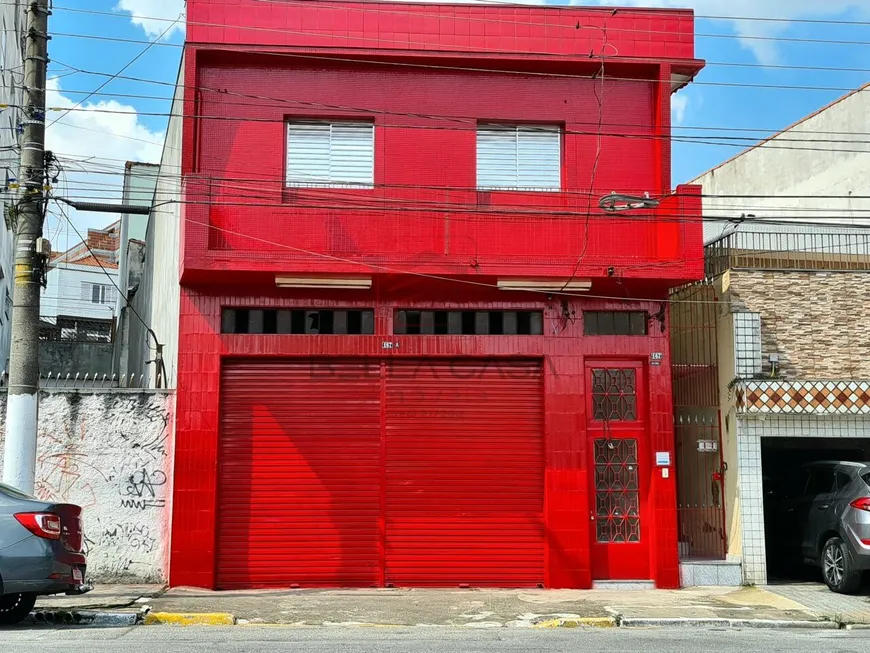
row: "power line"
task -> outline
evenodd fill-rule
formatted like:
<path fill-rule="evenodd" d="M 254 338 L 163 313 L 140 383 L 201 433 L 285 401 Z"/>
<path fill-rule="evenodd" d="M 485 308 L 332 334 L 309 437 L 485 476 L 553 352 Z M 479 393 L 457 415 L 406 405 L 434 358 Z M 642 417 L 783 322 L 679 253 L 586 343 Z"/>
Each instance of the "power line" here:
<path fill-rule="evenodd" d="M 97 114 L 183 118 L 194 118 L 202 121 L 258 123 L 265 124 L 286 124 L 286 117 L 272 118 L 261 118 L 249 116 L 226 116 L 203 114 L 180 114 L 169 112 L 149 112 L 133 110 L 129 111 L 114 109 L 80 107 L 74 111 Z M 761 147 L 771 150 L 818 151 L 840 153 L 869 154 L 870 149 L 833 148 L 829 147 L 821 148 L 781 145 L 777 145 L 778 137 L 759 142 L 740 143 L 728 141 L 724 142 L 703 140 L 699 137 L 672 136 L 667 141 L 746 149 Z M 472 128 L 460 129 L 443 126 L 382 125 L 386 129 L 403 129 L 473 131 Z M 659 140 L 665 136 L 628 134 L 612 132 L 601 134 L 615 138 L 626 139 Z M 564 134 L 575 135 L 598 136 L 597 132 L 563 130 Z M 806 139 L 807 143 L 835 143 L 822 139 Z M 64 107 L 49 107 L 46 111 L 66 111 Z M 305 105 L 318 104 L 301 101 L 287 101 Z M 719 139 L 734 138 L 732 137 L 711 137 Z M 864 142 L 856 142 L 858 146 Z"/>
<path fill-rule="evenodd" d="M 410 184 L 376 182 L 370 185 L 362 185 L 358 187 L 338 188 L 330 184 L 305 186 L 301 185 L 286 186 L 286 176 L 270 176 L 265 174 L 257 176 L 235 176 L 228 170 L 222 175 L 210 175 L 201 181 L 208 182 L 228 182 L 255 183 L 260 185 L 247 188 L 264 192 L 263 184 L 282 184 L 282 190 L 321 192 L 336 194 L 344 190 L 369 191 L 376 189 L 422 190 L 468 193 L 487 192 L 523 193 L 509 189 L 486 191 L 474 185 Z M 782 194 L 784 195 L 702 193 L 700 197 L 704 199 L 791 199 L 802 200 L 806 199 L 825 200 L 870 200 L 870 195 L 845 194 L 841 195 L 823 194 Z M 93 166 L 92 170 L 82 170 L 87 174 L 117 176 L 123 174 L 124 165 L 118 165 L 117 169 L 107 164 L 92 163 L 93 157 L 78 158 L 55 151 L 56 156 L 67 162 L 85 163 Z M 556 196 L 590 195 L 588 191 L 580 190 L 562 190 L 557 193 L 531 193 L 542 198 L 548 198 Z M 161 173 L 160 178 L 182 182 L 185 176 L 180 173 Z M 679 193 L 664 193 L 653 197 L 660 199 L 686 196 Z M 623 189 L 630 194 L 643 193 L 648 189 L 640 187 Z M 104 161 L 116 161 L 120 164 L 126 164 L 126 159 L 95 158 Z M 780 207 L 791 210 L 817 210 L 812 207 L 790 207 Z M 122 187 L 118 184 L 109 187 Z M 592 196 L 600 194 L 593 191 Z M 172 166 L 179 170 L 181 166 Z M 758 208 L 776 208 L 760 206 Z"/>
<path fill-rule="evenodd" d="M 560 10 L 570 17 L 570 21 L 560 25 L 546 22 L 537 23 L 528 21 L 508 20 L 501 20 L 491 17 L 481 17 L 456 15 L 446 16 L 435 12 L 426 13 L 418 11 L 413 14 L 395 9 L 383 9 L 370 6 L 364 7 L 350 7 L 325 3 L 318 3 L 321 8 L 329 10 L 364 13 L 389 14 L 405 16 L 411 15 L 415 16 L 497 24 L 532 26 L 578 31 L 577 21 L 583 11 L 594 11 L 600 13 L 610 13 L 614 10 L 609 7 L 584 7 L 575 9 L 570 7 L 548 7 L 553 12 Z M 723 34 L 695 32 L 695 38 L 735 39 L 798 43 L 812 43 L 854 45 L 868 45 L 868 42 L 753 35 Z M 264 32 L 279 33 L 307 34 L 308 32 L 278 28 L 247 25 L 231 25 L 188 20 L 186 25 L 200 27 L 215 27 Z M 699 15 L 694 18 L 717 19 L 750 22 L 816 22 L 809 19 L 765 19 L 761 17 L 720 17 Z M 642 33 L 666 36 L 684 36 L 684 32 L 677 32 L 666 30 L 644 30 L 621 28 L 611 28 L 615 32 Z M 63 7 L 54 7 L 62 11 L 120 17 L 129 20 L 129 16 L 122 13 L 114 13 Z M 841 23 L 830 21 L 817 21 L 824 24 L 863 25 L 870 23 L 845 21 Z M 158 22 L 165 22 L 172 19 L 152 16 L 139 16 L 140 19 Z M 492 0 L 480 0 L 489 4 L 500 4 L 516 6 L 531 6 L 521 4 L 493 2 Z M 355 37 L 354 40 L 371 40 L 390 41 L 376 37 Z M 579 29 L 598 29 L 598 26 L 585 25 L 581 23 Z M 411 41 L 401 41 L 405 45 L 425 44 Z M 293 0 L 282 0 L 278 3 L 285 6 Z M 273 0 L 255 0 L 273 5 Z M 635 9 L 621 9 L 630 13 Z M 310 2 L 310 0 L 297 0 L 297 2 Z"/>
<path fill-rule="evenodd" d="M 124 300 L 126 307 L 130 309 L 146 330 L 154 339 L 157 346 L 160 347 L 159 343 L 151 327 L 147 324 L 133 305 L 129 301 L 125 292 L 122 292 L 111 273 L 103 265 L 99 258 L 95 255 L 86 239 L 82 235 L 69 216 L 62 204 L 55 199 L 55 204 L 62 215 L 81 241 L 90 254 L 94 257 L 100 267 L 115 289 Z"/>
<path fill-rule="evenodd" d="M 253 105 L 248 102 L 234 102 L 221 99 L 221 106 L 235 106 L 260 109 L 270 107 L 292 105 L 314 106 L 318 108 L 362 112 L 376 116 L 385 115 L 440 120 L 470 125 L 466 127 L 454 127 L 438 125 L 419 125 L 389 124 L 379 125 L 386 129 L 397 129 L 463 131 L 477 132 L 480 120 L 469 117 L 438 114 L 425 114 L 401 112 L 382 109 L 358 107 L 252 95 L 219 90 L 200 86 L 196 90 L 210 92 L 223 96 L 241 96 L 251 99 L 271 101 L 279 104 L 263 104 Z M 756 138 L 749 136 L 724 136 L 710 135 L 700 136 L 665 134 L 636 134 L 612 131 L 601 131 L 604 124 L 603 120 L 598 130 L 590 131 L 563 128 L 562 133 L 568 135 L 598 135 L 629 139 L 674 141 L 691 143 L 696 140 L 705 145 L 732 145 L 732 142 L 739 142 L 738 147 L 750 147 L 760 143 Z M 778 142 L 786 142 L 855 145 L 870 144 L 870 140 L 810 138 L 793 138 L 785 134 L 776 134 L 771 140 Z M 62 94 L 108 95 L 114 97 L 169 101 L 170 97 L 120 93 L 99 93 L 80 90 L 63 89 Z M 193 117 L 225 120 L 286 122 L 288 119 L 250 119 L 246 117 L 193 115 Z M 620 127 L 636 126 L 651 129 L 653 125 L 626 125 L 619 123 Z M 815 133 L 807 131 L 797 131 L 796 134 Z M 165 114 L 171 117 L 178 117 L 178 114 Z M 842 151 L 825 148 L 825 151 Z M 726 141 L 721 144 L 715 141 Z"/>
<path fill-rule="evenodd" d="M 279 209 L 289 213 L 281 217 L 290 219 L 289 212 L 301 209 L 327 210 L 334 208 L 364 212 L 369 214 L 388 213 L 405 214 L 409 219 L 432 220 L 436 214 L 448 215 L 451 222 L 478 222 L 486 224 L 494 215 L 501 218 L 512 217 L 526 221 L 529 226 L 540 225 L 542 218 L 555 222 L 584 217 L 587 213 L 582 210 L 557 210 L 547 206 L 535 211 L 525 208 L 495 207 L 490 206 L 483 210 L 471 204 L 410 203 L 406 200 L 393 200 L 391 206 L 381 202 L 367 204 L 334 198 L 322 198 L 320 203 L 282 202 L 272 196 L 251 194 L 234 196 L 227 194 L 225 199 L 203 201 L 197 200 L 170 200 L 155 204 L 153 208 L 171 204 L 216 207 L 265 208 Z M 842 221 L 834 226 L 845 229 L 861 229 L 870 228 L 870 220 L 865 224 L 842 222 L 855 219 L 845 215 L 774 216 L 745 219 L 723 215 L 693 215 L 653 212 L 631 216 L 618 216 L 602 213 L 594 213 L 595 221 L 609 224 L 695 223 L 710 222 L 718 224 L 747 222 L 756 225 L 801 226 L 818 227 L 829 221 Z M 93 196 L 79 196 L 79 199 L 98 198 Z M 269 199 L 273 201 L 250 201 Z M 512 205 L 518 207 L 527 205 Z"/>
<path fill-rule="evenodd" d="M 164 31 L 157 39 L 152 41 L 134 57 L 125 64 L 116 74 L 111 76 L 107 79 L 96 89 L 89 93 L 72 107 L 59 117 L 54 119 L 47 127 L 47 128 L 57 123 L 72 111 L 77 109 L 90 98 L 97 94 L 121 74 L 128 69 L 151 49 L 155 45 L 156 41 L 161 39 L 172 30 L 182 17 L 180 14 Z"/>
<path fill-rule="evenodd" d="M 870 69 L 823 66 L 772 64 L 720 61 L 706 61 L 706 67 L 728 67 L 797 70 L 829 71 L 828 72 L 870 73 Z M 870 25 L 870 22 L 802 19 L 787 19 L 756 17 L 746 17 L 704 16 L 696 15 L 695 18 L 749 22 L 778 22 L 857 26 Z M 502 24 L 555 27 L 565 27 L 576 31 L 576 25 L 554 25 L 546 23 L 533 23 L 525 21 L 505 21 L 482 17 L 458 15 L 451 17 L 455 20 L 475 21 Z M 56 10 L 129 19 L 127 15 L 122 13 L 80 9 L 65 7 L 55 7 Z M 235 25 L 231 27 L 242 30 L 251 29 L 285 32 L 285 30 L 273 28 L 260 28 L 253 26 Z M 224 25 L 215 23 L 195 22 L 191 25 L 206 27 L 227 27 Z M 168 22 L 173 19 L 158 17 L 144 17 L 145 19 L 157 22 Z M 728 37 L 743 38 L 739 35 L 715 35 L 722 38 Z M 417 14 L 432 17 L 442 17 L 438 14 Z M 665 35 L 670 32 L 660 32 Z"/>
<path fill-rule="evenodd" d="M 251 99 L 264 99 L 284 103 L 294 102 L 289 99 L 243 93 L 200 85 L 184 84 L 153 79 L 119 75 L 115 78 L 136 82 L 190 90 L 211 92 L 227 96 L 239 97 Z M 708 131 L 747 132 L 774 135 L 784 130 L 780 127 L 770 128 L 682 125 L 673 125 L 671 131 Z M 839 136 L 870 136 L 870 132 L 811 130 L 801 130 L 802 135 L 807 133 Z M 62 64 L 82 74 L 100 76 L 114 76 L 110 73 L 76 68 L 67 64 Z M 649 127 L 638 123 L 618 123 L 622 127 Z M 167 100 L 173 99 L 167 96 L 141 96 L 148 99 Z M 363 111 L 372 111 L 380 114 L 385 111 L 374 109 L 359 109 Z M 76 92 L 86 91 L 68 91 L 62 88 L 61 93 Z M 253 106 L 246 103 L 238 103 L 245 106 Z M 641 80 L 648 82 L 655 80 Z"/>
<path fill-rule="evenodd" d="M 493 289 L 498 289 L 497 285 L 488 283 L 459 278 L 398 269 L 393 267 L 345 258 L 321 252 L 312 251 L 282 243 L 227 229 L 205 222 L 194 220 L 189 217 L 185 219 L 194 224 L 228 234 L 246 238 L 261 244 L 266 244 L 318 258 L 322 258 L 384 272 L 400 274 L 440 281 L 444 281 Z M 689 300 L 632 297 L 599 295 L 588 293 L 574 293 L 562 291 L 549 291 L 542 294 L 557 296 L 585 299 L 599 299 L 612 300 L 630 303 L 637 302 L 651 302 L 675 304 L 714 304 L 721 305 L 740 304 L 740 301 L 718 300 Z M 660 267 L 683 267 L 685 258 L 671 265 L 664 265 Z M 541 291 L 519 291 L 542 295 Z"/>
<path fill-rule="evenodd" d="M 584 79 L 590 77 L 577 74 L 515 70 L 469 66 L 451 66 L 347 57 L 337 57 L 330 55 L 317 55 L 305 53 L 275 52 L 264 53 L 270 57 L 289 57 L 301 59 L 323 60 L 378 65 L 462 71 L 495 73 L 519 75 Z M 855 88 L 845 87 L 772 84 L 758 84 L 731 82 L 715 82 L 694 80 L 690 82 L 695 86 L 704 86 L 734 88 L 748 88 L 764 90 L 788 90 L 838 92 L 853 92 Z M 150 41 L 82 34 L 54 33 L 53 36 L 146 44 Z M 515 54 L 539 54 L 555 59 L 574 60 L 580 55 L 565 55 L 519 51 Z M 217 45 L 209 50 L 213 52 L 221 51 L 236 53 L 249 51 L 225 45 Z M 635 78 L 620 76 L 613 79 L 660 84 L 661 80 L 645 78 Z M 288 30 L 304 36 L 323 36 L 323 32 L 304 32 Z M 155 44 L 182 49 L 185 45 L 162 42 Z M 485 52 L 508 55 L 513 51 L 493 50 Z M 478 50 L 464 50 L 453 54 L 475 54 Z M 857 42 L 853 45 L 870 45 L 870 42 Z M 444 51 L 445 56 L 452 53 Z"/>

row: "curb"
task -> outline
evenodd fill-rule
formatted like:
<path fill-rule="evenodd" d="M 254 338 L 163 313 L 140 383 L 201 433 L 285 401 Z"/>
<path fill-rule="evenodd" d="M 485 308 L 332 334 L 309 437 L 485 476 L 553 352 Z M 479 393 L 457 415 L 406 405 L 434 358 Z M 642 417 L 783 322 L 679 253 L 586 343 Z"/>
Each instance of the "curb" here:
<path fill-rule="evenodd" d="M 617 625 L 617 620 L 612 617 L 589 617 L 585 618 L 560 618 L 547 620 L 534 624 L 534 628 L 544 629 L 553 628 L 575 628 L 582 627 L 605 628 L 615 628 Z"/>
<path fill-rule="evenodd" d="M 137 625 L 140 616 L 138 613 L 122 612 L 90 611 L 62 610 L 38 610 L 33 612 L 23 622 L 29 625 L 70 625 L 104 627 L 125 627 Z"/>
<path fill-rule="evenodd" d="M 236 620 L 233 614 L 227 613 L 182 613 L 150 612 L 144 616 L 144 625 L 200 626 L 231 626 L 236 624 Z"/>
<path fill-rule="evenodd" d="M 698 627 L 702 628 L 713 627 L 772 629 L 800 629 L 823 630 L 840 630 L 840 624 L 832 621 L 801 621 L 779 620 L 750 619 L 708 618 L 623 618 L 619 625 L 624 628 L 677 627 Z"/>

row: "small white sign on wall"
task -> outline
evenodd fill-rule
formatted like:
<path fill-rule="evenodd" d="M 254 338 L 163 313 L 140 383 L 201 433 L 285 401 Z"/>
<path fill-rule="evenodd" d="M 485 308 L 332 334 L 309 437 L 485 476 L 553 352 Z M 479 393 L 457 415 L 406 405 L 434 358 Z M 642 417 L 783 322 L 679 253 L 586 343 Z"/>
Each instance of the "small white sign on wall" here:
<path fill-rule="evenodd" d="M 656 465 L 662 467 L 666 467 L 671 465 L 671 459 L 670 452 L 666 451 L 657 451 L 656 454 Z"/>

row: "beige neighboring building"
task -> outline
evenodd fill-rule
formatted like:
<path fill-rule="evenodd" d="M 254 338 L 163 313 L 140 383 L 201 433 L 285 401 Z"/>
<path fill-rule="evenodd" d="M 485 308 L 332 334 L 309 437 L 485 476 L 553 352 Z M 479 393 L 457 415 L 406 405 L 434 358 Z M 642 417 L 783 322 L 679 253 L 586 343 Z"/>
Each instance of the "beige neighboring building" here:
<path fill-rule="evenodd" d="M 717 413 L 721 434 L 720 455 L 693 449 L 696 425 L 685 429 L 682 451 L 691 451 L 678 473 L 691 480 L 710 464 L 709 456 L 720 458 L 721 493 L 725 503 L 717 506 L 712 491 L 682 484 L 680 500 L 686 516 L 682 521 L 683 539 L 690 544 L 699 536 L 710 538 L 711 525 L 722 524 L 721 539 L 725 560 L 718 565 L 739 565 L 742 582 L 760 584 L 768 582 L 765 541 L 764 478 L 779 469 L 813 460 L 836 459 L 870 460 L 870 343 L 866 327 L 870 318 L 870 240 L 861 234 L 815 235 L 809 239 L 817 245 L 812 252 L 792 241 L 807 236 L 782 235 L 783 248 L 793 251 L 762 254 L 747 247 L 746 236 L 737 232 L 706 247 L 711 281 L 692 299 L 703 296 L 710 304 L 686 304 L 674 311 L 673 350 L 682 352 L 688 367 L 709 365 L 708 381 L 683 387 L 675 381 L 676 403 L 703 390 L 718 394 L 719 403 L 707 407 Z M 818 250 L 835 242 L 843 251 L 860 249 L 864 252 L 834 258 Z M 678 418 L 692 412 L 701 413 L 703 408 L 677 407 Z M 692 505 L 708 506 L 707 512 L 690 509 Z M 718 520 L 700 518 L 714 513 Z"/>
<path fill-rule="evenodd" d="M 870 133 L 870 94 L 856 91 L 692 181 L 704 187 L 707 282 L 679 290 L 672 306 L 672 344 L 683 584 L 768 583 L 764 500 L 765 476 L 806 461 L 837 458 L 870 460 L 870 227 L 870 145 L 865 134 Z"/>

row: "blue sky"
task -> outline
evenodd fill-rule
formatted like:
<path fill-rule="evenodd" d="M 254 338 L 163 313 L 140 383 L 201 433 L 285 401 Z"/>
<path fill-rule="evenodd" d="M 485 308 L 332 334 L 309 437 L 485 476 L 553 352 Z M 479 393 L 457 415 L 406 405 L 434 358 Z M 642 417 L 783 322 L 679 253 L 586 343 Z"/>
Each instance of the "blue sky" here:
<path fill-rule="evenodd" d="M 740 151 L 731 144 L 704 144 L 696 140 L 714 141 L 716 136 L 760 138 L 766 133 L 751 130 L 779 130 L 828 103 L 850 90 L 870 81 L 868 46 L 840 44 L 845 41 L 870 42 L 870 0 L 595 0 L 579 4 L 693 7 L 699 15 L 789 19 L 793 22 L 754 20 L 741 21 L 701 18 L 697 21 L 697 55 L 711 63 L 692 87 L 681 92 L 675 102 L 676 137 L 690 137 L 693 142 L 675 142 L 674 184 L 687 181 Z M 55 0 L 50 26 L 55 35 L 50 44 L 53 73 L 59 75 L 60 96 L 54 93 L 48 102 L 66 106 L 83 98 L 81 93 L 94 90 L 107 78 L 71 72 L 68 67 L 114 74 L 145 48 L 143 44 L 74 38 L 63 34 L 90 34 L 142 41 L 155 40 L 171 23 L 147 20 L 151 17 L 174 20 L 183 9 L 183 0 Z M 83 105 L 87 108 L 112 108 L 140 113 L 128 116 L 76 111 L 50 129 L 50 147 L 63 154 L 79 158 L 92 155 L 114 160 L 117 167 L 126 159 L 158 161 L 167 118 L 141 114 L 168 112 L 172 87 L 117 79 Z M 178 68 L 183 31 L 175 29 L 149 50 L 123 75 L 174 83 Z M 107 218 L 78 216 L 75 221 L 84 227 L 106 222 Z M 71 187 L 94 181 L 97 176 L 79 177 L 70 167 Z M 796 22 L 805 19 L 869 23 L 848 25 Z M 772 86 L 824 87 L 832 90 L 792 90 Z M 158 96 L 165 99 L 136 99 L 124 95 Z M 103 174 L 100 183 L 118 183 L 116 179 Z M 826 70 L 796 69 L 800 66 L 830 68 Z M 799 39 L 827 41 L 823 43 L 800 43 Z M 573 4 L 564 0 L 555 0 L 550 4 Z M 106 186 L 107 195 L 119 192 Z M 853 73 L 844 68 L 864 69 Z"/>

